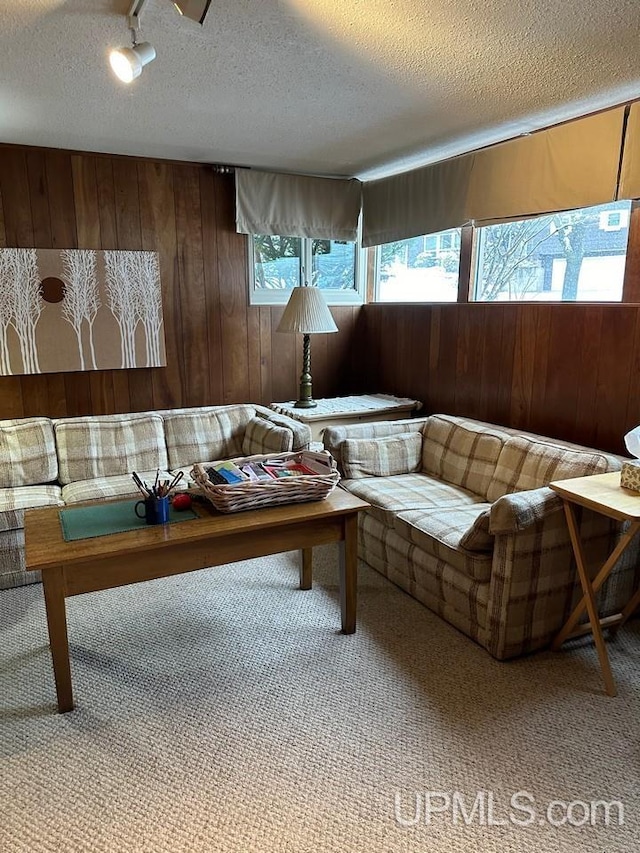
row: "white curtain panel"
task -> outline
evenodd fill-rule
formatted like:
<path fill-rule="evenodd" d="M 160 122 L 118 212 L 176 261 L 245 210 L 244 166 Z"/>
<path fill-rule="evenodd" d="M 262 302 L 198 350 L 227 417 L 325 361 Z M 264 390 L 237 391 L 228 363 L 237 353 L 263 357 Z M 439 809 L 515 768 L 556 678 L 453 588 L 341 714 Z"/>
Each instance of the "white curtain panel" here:
<path fill-rule="evenodd" d="M 236 229 L 239 233 L 293 236 L 351 241 L 356 242 L 361 202 L 361 183 L 356 179 L 338 179 L 264 172 L 255 170 L 236 169 Z"/>

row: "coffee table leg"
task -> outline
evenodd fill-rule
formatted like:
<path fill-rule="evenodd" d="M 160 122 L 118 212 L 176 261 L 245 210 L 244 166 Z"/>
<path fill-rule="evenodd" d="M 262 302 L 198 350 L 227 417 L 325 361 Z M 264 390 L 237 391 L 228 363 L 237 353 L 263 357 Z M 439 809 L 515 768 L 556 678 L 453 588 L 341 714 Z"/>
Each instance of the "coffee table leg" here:
<path fill-rule="evenodd" d="M 344 540 L 339 543 L 339 555 L 340 591 L 342 626 L 342 632 L 346 634 L 354 633 L 356 629 L 357 577 L 357 514 L 353 513 L 345 517 L 344 524 Z"/>
<path fill-rule="evenodd" d="M 73 710 L 73 700 L 68 641 L 64 587 L 64 574 L 62 566 L 43 571 L 43 582 L 48 628 L 59 712 L 64 713 Z"/>
<path fill-rule="evenodd" d="M 308 590 L 312 588 L 312 554 L 313 552 L 311 548 L 306 548 L 301 550 L 300 555 L 300 564 L 299 568 L 300 574 L 300 590 Z"/>

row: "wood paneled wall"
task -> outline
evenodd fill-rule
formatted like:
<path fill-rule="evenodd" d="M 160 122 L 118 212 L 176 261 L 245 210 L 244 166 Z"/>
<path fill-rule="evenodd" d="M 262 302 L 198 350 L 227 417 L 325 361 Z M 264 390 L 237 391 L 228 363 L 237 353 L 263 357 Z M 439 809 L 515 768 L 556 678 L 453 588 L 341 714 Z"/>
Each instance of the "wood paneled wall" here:
<path fill-rule="evenodd" d="M 275 332 L 283 308 L 248 306 L 246 237 L 235 233 L 233 176 L 217 174 L 208 166 L 15 146 L 0 146 L 0 247 L 83 248 L 159 251 L 167 353 L 167 368 L 64 373 L 0 378 L 0 419 L 32 415 L 65 416 L 136 411 L 158 408 L 251 401 L 264 403 L 295 398 L 302 365 L 302 338 Z M 349 392 L 349 377 L 345 372 L 359 308 L 331 308 L 340 333 L 312 338 L 312 369 L 316 397 Z"/>
<path fill-rule="evenodd" d="M 530 304 L 366 305 L 359 318 L 359 387 L 363 392 L 376 389 L 422 400 L 426 411 L 459 414 L 623 453 L 623 434 L 640 422 L 640 305 Z"/>

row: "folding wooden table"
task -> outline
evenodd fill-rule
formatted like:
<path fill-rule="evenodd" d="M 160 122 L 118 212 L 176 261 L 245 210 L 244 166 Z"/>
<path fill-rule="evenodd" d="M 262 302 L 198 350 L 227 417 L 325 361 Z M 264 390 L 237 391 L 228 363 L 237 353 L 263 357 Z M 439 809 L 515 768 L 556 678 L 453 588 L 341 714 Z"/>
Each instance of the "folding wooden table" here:
<path fill-rule="evenodd" d="M 619 629 L 640 605 L 640 589 L 636 591 L 632 598 L 620 613 L 600 619 L 597 611 L 596 594 L 608 577 L 619 559 L 631 544 L 640 528 L 640 495 L 620 487 L 620 471 L 552 482 L 550 486 L 563 500 L 564 509 L 583 593 L 583 597 L 553 642 L 552 648 L 557 651 L 565 640 L 592 632 L 598 654 L 607 695 L 616 696 L 617 692 L 603 635 L 603 628 Z M 584 507 L 615 520 L 629 523 L 629 527 L 622 535 L 615 548 L 592 580 L 586 567 L 585 555 L 573 506 Z M 587 623 L 577 625 L 586 608 L 589 619 Z"/>

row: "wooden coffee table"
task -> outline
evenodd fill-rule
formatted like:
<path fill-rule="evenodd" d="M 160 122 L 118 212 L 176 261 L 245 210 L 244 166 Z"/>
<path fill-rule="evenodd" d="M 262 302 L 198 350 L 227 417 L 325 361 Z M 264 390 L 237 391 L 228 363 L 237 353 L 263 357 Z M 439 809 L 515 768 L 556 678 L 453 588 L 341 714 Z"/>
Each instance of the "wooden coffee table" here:
<path fill-rule="evenodd" d="M 312 547 L 333 542 L 339 542 L 339 573 L 342 631 L 347 634 L 355 632 L 357 569 L 357 513 L 369 505 L 345 491 L 336 488 L 325 500 L 226 515 L 219 514 L 208 504 L 195 506 L 199 519 L 94 538 L 67 542 L 63 539 L 58 507 L 28 510 L 25 514 L 26 570 L 42 572 L 49 635 L 59 712 L 67 712 L 74 708 L 69 655 L 65 598 L 71 596 L 301 548 L 300 589 L 310 589 L 312 584 Z"/>

